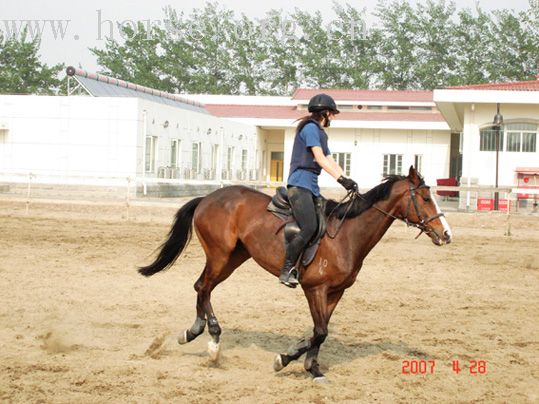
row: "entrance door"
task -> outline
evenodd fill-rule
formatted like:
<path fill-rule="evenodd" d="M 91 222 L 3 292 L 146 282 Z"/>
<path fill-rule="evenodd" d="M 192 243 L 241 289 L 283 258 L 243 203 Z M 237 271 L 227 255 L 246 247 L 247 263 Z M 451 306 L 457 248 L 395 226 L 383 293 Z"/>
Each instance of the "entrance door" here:
<path fill-rule="evenodd" d="M 284 152 L 271 152 L 270 178 L 270 181 L 275 182 L 283 182 L 283 168 Z"/>
<path fill-rule="evenodd" d="M 451 136 L 450 155 L 450 159 L 449 176 L 458 180 L 456 181 L 460 181 L 460 177 L 462 176 L 462 171 L 461 134 L 459 133 L 452 133 Z"/>

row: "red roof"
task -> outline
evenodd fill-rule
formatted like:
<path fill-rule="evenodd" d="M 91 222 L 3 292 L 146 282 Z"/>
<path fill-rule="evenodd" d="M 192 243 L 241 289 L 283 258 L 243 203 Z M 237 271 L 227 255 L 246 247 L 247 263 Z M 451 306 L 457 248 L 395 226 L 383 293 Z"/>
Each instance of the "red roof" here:
<path fill-rule="evenodd" d="M 472 85 L 448 87 L 448 89 L 453 89 L 486 90 L 493 90 L 516 91 L 539 91 L 539 78 L 538 80 L 524 81 L 501 83 L 489 83 Z"/>
<path fill-rule="evenodd" d="M 367 101 L 422 102 L 433 102 L 433 91 L 415 90 L 361 90 L 339 89 L 297 89 L 291 99 L 298 100 L 307 100 L 316 94 L 323 93 L 330 95 L 337 101 Z"/>
<path fill-rule="evenodd" d="M 286 119 L 295 120 L 309 114 L 307 111 L 298 110 L 293 106 L 266 106 L 210 104 L 205 104 L 206 108 L 212 115 L 220 117 L 280 119 Z M 336 120 L 382 121 L 395 121 L 446 122 L 440 113 L 408 112 L 363 111 L 356 112 L 341 112 L 336 118 Z"/>
<path fill-rule="evenodd" d="M 519 173 L 528 174 L 539 174 L 539 167 L 517 167 L 515 170 L 515 172 Z"/>

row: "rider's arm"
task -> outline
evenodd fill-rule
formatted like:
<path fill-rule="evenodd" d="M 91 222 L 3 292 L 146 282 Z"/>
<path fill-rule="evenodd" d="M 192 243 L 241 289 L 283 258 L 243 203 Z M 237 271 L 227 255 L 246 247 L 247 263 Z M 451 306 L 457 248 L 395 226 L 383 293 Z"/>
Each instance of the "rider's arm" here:
<path fill-rule="evenodd" d="M 312 146 L 311 149 L 313 153 L 315 159 L 318 164 L 330 175 L 337 180 L 340 176 L 344 176 L 344 173 L 340 166 L 335 162 L 331 155 L 326 156 L 323 152 L 322 148 L 318 146 Z"/>

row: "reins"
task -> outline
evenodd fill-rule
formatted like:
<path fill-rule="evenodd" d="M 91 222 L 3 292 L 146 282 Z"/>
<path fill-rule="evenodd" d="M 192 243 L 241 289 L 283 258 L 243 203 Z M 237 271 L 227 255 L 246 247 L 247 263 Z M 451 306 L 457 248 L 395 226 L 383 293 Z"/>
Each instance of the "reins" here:
<path fill-rule="evenodd" d="M 424 220 L 424 214 L 423 216 L 417 202 L 415 191 L 422 188 L 429 188 L 428 186 L 423 184 L 415 187 L 410 183 L 409 191 L 410 193 L 410 199 L 408 203 L 406 214 L 404 217 L 398 217 L 372 204 L 371 207 L 390 218 L 404 222 L 409 227 L 414 227 L 420 230 L 420 233 L 414 238 L 416 239 L 423 233 L 430 234 L 433 230 L 429 228 L 428 223 L 444 215 L 443 213 L 439 213 Z M 357 191 L 350 190 L 347 194 L 332 210 L 328 216 L 328 222 L 331 217 L 338 207 L 342 205 L 346 199 L 349 199 L 347 208 L 343 216 L 340 221 L 334 234 L 330 234 L 329 229 L 327 231 L 328 236 L 332 239 L 336 237 L 342 226 L 356 198 L 360 198 L 364 201 L 369 202 Z M 410 211 L 411 204 L 413 204 L 416 214 L 419 219 L 419 223 L 410 222 L 408 218 Z"/>

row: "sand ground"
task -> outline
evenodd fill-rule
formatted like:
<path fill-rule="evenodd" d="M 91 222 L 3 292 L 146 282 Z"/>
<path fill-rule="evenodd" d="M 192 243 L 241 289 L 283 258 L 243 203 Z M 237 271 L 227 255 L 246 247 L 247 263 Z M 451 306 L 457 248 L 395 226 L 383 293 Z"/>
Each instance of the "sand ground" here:
<path fill-rule="evenodd" d="M 511 216 L 511 236 L 506 235 L 508 224 L 506 215 L 451 213 L 446 215 L 455 235 L 453 244 L 436 248 L 425 235 L 414 241 L 416 232 L 396 223 L 368 257 L 355 285 L 346 292 L 330 323 L 330 333 L 321 350 L 320 362 L 331 384 L 315 385 L 298 360 L 277 374 L 271 369 L 274 356 L 311 332 L 312 324 L 303 292 L 287 289 L 250 259 L 213 293 L 212 302 L 223 329 L 221 363 L 213 364 L 206 353 L 207 333 L 189 345 L 176 345 L 176 334 L 192 324 L 195 316 L 195 293 L 192 286 L 203 267 L 204 255 L 195 239 L 172 269 L 146 280 L 134 268 L 151 260 L 151 253 L 166 236 L 176 207 L 134 207 L 127 220 L 122 205 L 33 204 L 26 215 L 24 204 L 0 199 L 0 400 L 4 402 L 66 403 L 105 402 L 188 402 L 193 403 L 226 402 L 250 403 L 255 402 L 539 402 L 539 216 Z M 407 360 L 414 367 L 422 361 L 428 365 L 425 374 L 402 374 Z M 461 373 L 452 371 L 453 360 L 459 360 Z M 487 365 L 485 374 L 482 368 L 469 369 L 474 363 Z"/>

